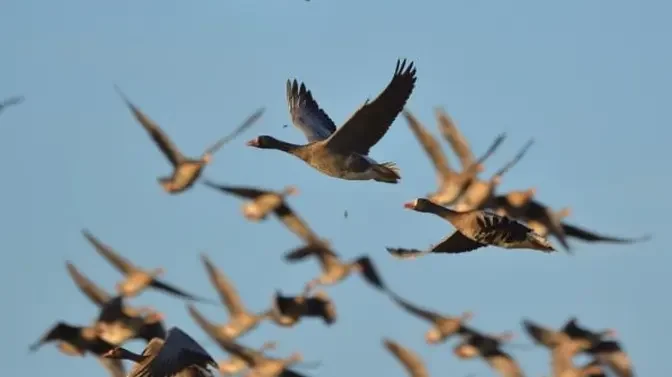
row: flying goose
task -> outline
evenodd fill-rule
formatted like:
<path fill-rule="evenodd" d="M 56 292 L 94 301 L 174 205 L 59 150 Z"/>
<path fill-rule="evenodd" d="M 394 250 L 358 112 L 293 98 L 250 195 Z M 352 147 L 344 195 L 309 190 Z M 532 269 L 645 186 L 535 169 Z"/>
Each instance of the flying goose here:
<path fill-rule="evenodd" d="M 416 82 L 416 70 L 412 62 L 406 67 L 406 60 L 398 60 L 393 78 L 377 98 L 372 101 L 367 100 L 337 131 L 335 124 L 320 107 L 303 83 L 299 86 L 297 81 L 287 81 L 287 99 L 293 124 L 304 133 L 309 143 L 304 145 L 297 145 L 279 140 L 267 135 L 260 136 L 248 142 L 249 146 L 265 149 L 276 149 L 296 156 L 318 171 L 332 177 L 348 180 L 372 180 L 388 183 L 397 183 L 400 179 L 399 170 L 393 162 L 378 163 L 368 156 L 370 150 L 385 134 L 410 97 Z"/>
<path fill-rule="evenodd" d="M 489 209 L 493 210 L 500 215 L 504 215 L 516 219 L 521 218 L 524 214 L 526 207 L 535 196 L 537 192 L 536 186 L 525 190 L 517 190 L 508 192 L 508 193 L 494 196 L 488 205 Z"/>
<path fill-rule="evenodd" d="M 557 214 L 548 206 L 539 202 L 539 201 L 532 199 L 526 205 L 521 216 L 518 220 L 526 222 L 533 222 L 541 224 L 544 227 L 547 234 L 553 235 L 560 243 L 566 251 L 572 251 L 566 239 L 566 235 L 561 223 L 562 215 L 570 215 L 570 210 L 568 209 L 564 210 Z"/>
<path fill-rule="evenodd" d="M 293 233 L 306 243 L 319 242 L 320 238 L 307 224 L 286 202 L 283 197 L 289 194 L 289 193 L 298 191 L 289 187 L 285 189 L 284 194 L 270 191 L 246 187 L 238 187 L 215 184 L 209 181 L 204 181 L 204 185 L 225 193 L 248 199 L 253 199 L 253 202 L 245 205 L 257 206 L 256 209 L 247 209 L 244 207 L 243 212 L 252 212 L 265 213 L 265 211 L 272 211 L 279 220 Z M 268 206 L 269 201 L 276 201 L 273 199 L 266 201 L 265 208 L 261 208 L 257 199 L 263 197 L 282 197 L 282 199 L 279 204 L 271 203 L 276 207 Z M 259 218 L 265 218 L 265 214 Z"/>
<path fill-rule="evenodd" d="M 210 328 L 219 336 L 234 339 L 243 335 L 253 330 L 264 320 L 270 318 L 271 314 L 270 310 L 258 314 L 248 311 L 245 307 L 235 288 L 223 272 L 216 268 L 206 255 L 202 253 L 201 258 L 209 277 L 211 283 L 217 291 L 221 300 L 225 305 L 229 314 L 228 322 L 222 325 L 214 325 L 205 319 L 203 315 L 195 309 L 194 305 L 188 305 L 188 311 L 191 316 L 203 329 Z"/>
<path fill-rule="evenodd" d="M 166 338 L 166 333 L 163 323 L 164 316 L 155 310 L 142 315 L 138 314 L 132 315 L 127 314 L 123 296 L 118 296 L 108 301 L 102 308 L 95 325 L 97 331 L 100 337 L 111 344 L 120 345 L 131 339 L 142 339 L 148 342 L 155 338 Z"/>
<path fill-rule="evenodd" d="M 213 333 L 208 334 L 213 337 L 220 347 L 230 354 L 232 358 L 242 359 L 250 371 L 244 376 L 249 377 L 302 377 L 304 376 L 288 368 L 299 363 L 303 360 L 302 354 L 296 352 L 284 359 L 274 358 L 264 355 L 263 350 L 256 350 L 242 345 L 231 339 L 221 338 L 216 338 Z"/>
<path fill-rule="evenodd" d="M 287 196 L 298 194 L 298 189 L 292 185 L 279 192 L 268 191 L 250 187 L 240 187 L 217 185 L 209 181 L 204 181 L 205 185 L 228 194 L 232 194 L 250 200 L 242 206 L 242 213 L 248 220 L 257 222 L 264 219 L 272 212 L 279 211 L 280 207 L 285 206 L 284 201 Z"/>
<path fill-rule="evenodd" d="M 114 266 L 118 271 L 125 275 L 125 279 L 116 285 L 116 289 L 119 294 L 128 297 L 132 297 L 136 296 L 142 292 L 148 287 L 152 287 L 182 298 L 195 301 L 207 302 L 211 301 L 189 294 L 157 279 L 157 276 L 162 275 L 164 271 L 161 267 L 150 271 L 144 270 L 134 265 L 129 261 L 118 254 L 109 246 L 103 243 L 94 236 L 87 229 L 83 229 L 82 234 L 88 240 L 98 253 Z"/>
<path fill-rule="evenodd" d="M 427 252 L 415 249 L 395 248 L 387 248 L 388 252 L 395 257 L 403 259 L 417 257 L 431 253 L 460 253 L 469 252 L 487 246 L 496 246 L 509 249 L 527 249 L 551 252 L 556 251 L 548 240 L 535 233 L 528 227 L 510 218 L 485 211 L 475 210 L 464 212 L 458 212 L 438 205 L 424 198 L 417 198 L 412 202 L 406 203 L 403 207 L 420 212 L 432 213 L 450 222 L 457 230 L 445 238 L 437 245 Z"/>
<path fill-rule="evenodd" d="M 473 182 L 462 196 L 456 205 L 456 210 L 461 211 L 467 211 L 475 209 L 483 209 L 488 207 L 489 203 L 495 195 L 496 188 L 501 182 L 503 175 L 516 165 L 525 155 L 534 142 L 534 139 L 530 139 L 520 150 L 514 158 L 508 162 L 500 169 L 487 181 L 478 179 Z"/>
<path fill-rule="evenodd" d="M 383 339 L 383 344 L 387 350 L 395 356 L 403 365 L 410 377 L 429 377 L 429 374 L 424 364 L 418 355 L 413 352 L 412 351 L 389 339 Z"/>
<path fill-rule="evenodd" d="M 465 312 L 460 316 L 454 317 L 440 314 L 420 307 L 412 304 L 396 294 L 392 293 L 391 296 L 393 300 L 405 310 L 411 314 L 415 315 L 431 323 L 432 327 L 425 333 L 425 339 L 427 344 L 437 344 L 445 342 L 450 336 L 462 333 L 463 324 L 470 320 L 473 316 L 473 312 Z"/>
<path fill-rule="evenodd" d="M 336 320 L 336 309 L 335 304 L 325 291 L 320 291 L 310 296 L 301 295 L 299 296 L 286 296 L 277 290 L 273 300 L 273 314 L 272 319 L 277 325 L 285 327 L 292 327 L 298 323 L 303 317 L 320 317 L 328 325 L 333 324 Z"/>
<path fill-rule="evenodd" d="M 320 285 L 332 285 L 341 281 L 347 277 L 353 272 L 359 272 L 365 280 L 372 286 L 382 291 L 387 290 L 371 259 L 367 256 L 361 256 L 350 262 L 342 262 L 337 254 L 331 249 L 326 241 L 316 243 L 308 244 L 291 251 L 284 256 L 285 261 L 292 263 L 302 260 L 309 256 L 315 256 L 319 261 L 322 272 L 319 277 L 311 280 L 306 284 L 304 295 L 308 295 L 315 288 Z"/>
<path fill-rule="evenodd" d="M 128 377 L 214 377 L 214 373 L 207 367 L 211 366 L 217 369 L 217 364 L 207 351 L 188 335 L 178 328 L 173 326 L 168 332 L 166 339 L 154 338 L 147 345 L 141 354 L 136 354 L 122 347 L 116 347 L 107 352 L 103 357 L 120 360 L 130 360 L 136 363 Z"/>
<path fill-rule="evenodd" d="M 158 181 L 166 192 L 172 194 L 182 193 L 191 187 L 200 176 L 204 168 L 207 164 L 211 163 L 213 154 L 218 151 L 221 147 L 233 139 L 252 125 L 257 120 L 263 115 L 264 108 L 259 109 L 245 120 L 246 121 L 232 132 L 207 148 L 199 158 L 195 159 L 184 156 L 158 124 L 153 121 L 128 99 L 118 86 L 114 86 L 116 90 L 133 114 L 136 119 L 142 126 L 172 165 L 173 169 L 171 176 L 158 178 Z"/>
<path fill-rule="evenodd" d="M 243 358 L 232 354 L 228 360 L 218 361 L 218 369 L 221 374 L 226 375 L 235 375 L 247 369 L 248 369 L 248 365 Z M 262 353 L 268 350 L 276 349 L 276 342 L 266 342 L 259 348 L 258 352 Z"/>
<path fill-rule="evenodd" d="M 502 342 L 512 337 L 512 334 L 508 333 L 499 336 L 487 335 L 470 328 L 464 327 L 462 335 L 463 339 L 453 350 L 454 354 L 459 358 L 463 360 L 480 357 L 493 369 L 502 377 L 525 377 L 518 363 L 507 353 L 501 350 Z"/>
<path fill-rule="evenodd" d="M 23 102 L 26 99 L 22 96 L 16 96 L 8 98 L 7 98 L 0 102 L 0 113 L 1 113 L 8 107 L 17 105 Z"/>
<path fill-rule="evenodd" d="M 450 205 L 461 197 L 469 186 L 476 178 L 478 173 L 483 171 L 483 163 L 499 146 L 505 138 L 504 134 L 500 135 L 485 154 L 479 160 L 464 168 L 461 173 L 455 172 L 451 167 L 437 140 L 427 131 L 410 111 L 404 109 L 403 114 L 411 130 L 421 145 L 432 162 L 437 173 L 439 188 L 437 192 L 428 195 L 429 199 L 439 204 L 446 205 Z"/>

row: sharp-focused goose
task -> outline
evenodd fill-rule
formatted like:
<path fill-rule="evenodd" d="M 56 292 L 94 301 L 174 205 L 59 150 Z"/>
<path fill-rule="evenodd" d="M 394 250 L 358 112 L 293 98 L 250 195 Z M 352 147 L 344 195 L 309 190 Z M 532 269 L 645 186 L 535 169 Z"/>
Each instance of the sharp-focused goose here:
<path fill-rule="evenodd" d="M 487 208 L 494 197 L 496 189 L 501 182 L 502 177 L 522 159 L 535 141 L 531 138 L 521 149 L 515 157 L 501 168 L 487 181 L 477 179 L 472 183 L 457 203 L 455 208 L 459 211 L 464 211 Z"/>
<path fill-rule="evenodd" d="M 478 173 L 483 171 L 483 167 L 482 163 L 495 151 L 505 138 L 505 135 L 500 135 L 486 153 L 483 157 L 464 168 L 460 174 L 452 169 L 436 138 L 435 139 L 407 109 L 402 112 L 411 130 L 421 145 L 432 162 L 437 173 L 438 182 L 439 188 L 437 192 L 427 195 L 431 200 L 443 205 L 449 205 L 458 200 L 477 176 Z"/>
<path fill-rule="evenodd" d="M 321 242 L 309 244 L 291 251 L 284 256 L 285 261 L 292 263 L 303 260 L 307 257 L 314 256 L 318 259 L 322 272 L 319 277 L 311 280 L 306 284 L 304 295 L 309 295 L 312 290 L 320 285 L 333 285 L 343 280 L 353 272 L 359 272 L 370 285 L 385 292 L 387 289 L 369 256 L 361 256 L 351 262 L 342 262 L 339 257 L 329 246 L 325 240 Z"/>
<path fill-rule="evenodd" d="M 102 256 L 120 272 L 125 275 L 125 279 L 116 285 L 116 290 L 120 295 L 128 297 L 133 297 L 143 292 L 146 288 L 151 287 L 185 299 L 204 302 L 210 302 L 212 301 L 195 296 L 157 279 L 157 276 L 161 275 L 165 272 L 161 267 L 150 271 L 144 270 L 134 265 L 129 261 L 118 254 L 109 246 L 103 243 L 87 230 L 83 229 L 82 234 L 88 240 L 98 253 Z"/>
<path fill-rule="evenodd" d="M 112 359 L 132 361 L 136 363 L 128 377 L 210 377 L 214 376 L 209 366 L 217 368 L 217 363 L 196 341 L 177 327 L 173 327 L 168 332 L 166 339 L 154 338 L 147 345 L 141 354 L 136 354 L 122 347 L 116 347 L 107 352 L 104 357 Z"/>
<path fill-rule="evenodd" d="M 221 374 L 226 375 L 235 375 L 240 373 L 248 369 L 248 365 L 244 359 L 234 354 L 227 360 L 218 361 L 218 369 Z M 272 350 L 276 348 L 276 342 L 266 342 L 259 348 L 258 352 L 262 353 L 268 350 Z"/>
<path fill-rule="evenodd" d="M 460 253 L 469 252 L 487 246 L 496 246 L 509 249 L 527 249 L 551 252 L 556 251 L 548 240 L 534 232 L 526 226 L 510 218 L 489 212 L 478 210 L 459 212 L 440 206 L 424 198 L 419 198 L 407 204 L 403 207 L 420 212 L 432 213 L 448 221 L 455 227 L 456 231 L 447 237 L 430 250 L 424 251 L 415 249 L 395 248 L 387 248 L 388 252 L 394 256 L 401 259 L 418 257 L 430 253 Z"/>
<path fill-rule="evenodd" d="M 204 184 L 209 187 L 213 188 L 227 194 L 235 195 L 244 198 L 253 199 L 252 203 L 246 204 L 243 208 L 244 213 L 254 212 L 262 214 L 266 211 L 272 211 L 283 224 L 293 233 L 306 243 L 319 242 L 320 238 L 307 224 L 286 202 L 282 193 L 274 193 L 271 191 L 262 190 L 254 188 L 242 187 L 235 187 L 215 184 L 211 182 L 205 181 Z M 276 199 L 271 199 L 261 206 L 257 205 L 256 199 L 267 195 L 270 197 L 283 196 L 278 204 L 272 202 Z M 247 205 L 256 206 L 256 208 L 248 209 Z M 285 191 L 285 195 L 289 194 L 288 187 Z M 259 218 L 265 218 L 265 214 Z M 295 192 L 295 190 L 289 190 Z"/>
<path fill-rule="evenodd" d="M 216 268 L 206 255 L 202 253 L 201 258 L 208 274 L 211 283 L 217 291 L 222 302 L 226 306 L 229 316 L 227 323 L 220 325 L 214 325 L 209 321 L 191 305 L 188 305 L 188 310 L 193 319 L 204 329 L 209 328 L 219 336 L 234 339 L 243 335 L 256 328 L 261 321 L 270 318 L 271 314 L 270 309 L 261 313 L 253 313 L 247 310 L 234 286 L 224 274 L 223 272 Z"/>
<path fill-rule="evenodd" d="M 129 315 L 125 309 L 124 296 L 118 296 L 108 301 L 102 308 L 95 325 L 97 331 L 100 337 L 110 343 L 116 345 L 120 345 L 130 339 L 142 339 L 148 342 L 155 338 L 165 338 L 166 334 L 165 328 L 163 324 L 163 315 L 155 310 L 142 315 L 138 314 L 133 315 Z"/>
<path fill-rule="evenodd" d="M 332 325 L 336 320 L 337 315 L 335 304 L 331 298 L 323 291 L 317 292 L 311 296 L 299 295 L 301 296 L 286 296 L 277 290 L 273 300 L 273 315 L 271 318 L 277 325 L 285 327 L 292 327 L 298 323 L 303 317 L 318 317 L 322 319 L 326 325 Z"/>
<path fill-rule="evenodd" d="M 277 149 L 296 156 L 318 171 L 329 176 L 347 180 L 372 180 L 388 183 L 397 183 L 401 177 L 395 164 L 390 162 L 378 163 L 368 156 L 370 149 L 384 136 L 397 116 L 402 111 L 414 88 L 416 80 L 416 70 L 412 62 L 407 66 L 405 60 L 398 61 L 393 78 L 377 98 L 370 102 L 368 100 L 337 130 L 335 124 L 320 107 L 304 84 L 299 85 L 297 81 L 287 81 L 287 99 L 293 124 L 304 133 L 309 143 L 305 145 L 298 145 L 285 142 L 266 135 L 260 136 L 248 142 L 249 146 L 266 149 Z"/>
<path fill-rule="evenodd" d="M 464 360 L 476 357 L 480 357 L 486 361 L 486 363 L 502 377 L 524 377 L 523 371 L 513 357 L 501 349 L 502 342 L 511 338 L 513 334 L 507 333 L 500 336 L 495 336 L 484 334 L 470 328 L 464 327 L 462 335 L 463 339 L 453 350 L 455 355 Z"/>
<path fill-rule="evenodd" d="M 396 294 L 391 294 L 392 299 L 406 311 L 423 319 L 431 323 L 432 327 L 426 332 L 425 337 L 427 344 L 437 344 L 445 342 L 451 336 L 460 333 L 464 323 L 470 320 L 473 316 L 473 312 L 465 312 L 460 316 L 454 317 L 440 314 L 417 306 L 400 297 Z"/>
<path fill-rule="evenodd" d="M 650 240 L 653 236 L 649 235 L 645 235 L 633 238 L 626 238 L 603 235 L 586 229 L 581 227 L 564 222 L 561 224 L 565 234 L 569 237 L 577 239 L 586 242 L 598 242 L 618 244 L 629 244 L 642 242 Z"/>
<path fill-rule="evenodd" d="M 397 343 L 389 339 L 383 339 L 383 343 L 386 349 L 396 357 L 402 364 L 407 371 L 410 377 L 429 377 L 429 374 L 424 364 L 418 355 L 410 350 L 403 347 Z"/>
<path fill-rule="evenodd" d="M 270 191 L 249 187 L 241 187 L 218 185 L 208 181 L 203 181 L 206 186 L 219 190 L 225 193 L 248 199 L 251 199 L 242 206 L 242 213 L 248 220 L 257 222 L 266 218 L 271 213 L 286 211 L 285 198 L 290 195 L 294 195 L 298 193 L 298 189 L 292 185 L 279 192 Z"/>
<path fill-rule="evenodd" d="M 283 359 L 267 357 L 264 353 L 237 343 L 233 340 L 220 338 L 221 339 L 215 339 L 218 344 L 222 348 L 232 356 L 243 360 L 249 370 L 244 377 L 302 377 L 304 376 L 288 368 L 294 365 L 300 363 L 303 359 L 301 354 L 297 352 Z"/>
<path fill-rule="evenodd" d="M 16 96 L 8 98 L 7 98 L 0 102 L 0 113 L 1 113 L 8 107 L 17 105 L 23 102 L 26 99 L 22 96 Z"/>
<path fill-rule="evenodd" d="M 99 337 L 96 330 L 92 327 L 78 326 L 74 326 L 62 321 L 54 325 L 36 342 L 30 346 L 30 351 L 36 351 L 44 344 L 51 342 L 58 342 L 58 348 L 62 353 L 72 356 L 83 356 L 88 352 L 92 353 L 96 355 L 101 355 L 114 347 L 114 346 Z"/>
<path fill-rule="evenodd" d="M 184 156 L 159 125 L 152 120 L 130 101 L 124 93 L 115 85 L 115 89 L 122 98 L 136 119 L 142 126 L 172 165 L 173 169 L 171 176 L 158 178 L 158 181 L 166 192 L 172 194 L 177 194 L 185 191 L 191 187 L 200 176 L 204 168 L 207 164 L 211 163 L 213 154 L 218 151 L 221 147 L 233 139 L 252 125 L 257 120 L 262 116 L 264 109 L 262 108 L 253 113 L 245 122 L 228 135 L 222 138 L 207 148 L 199 158 L 195 159 Z"/>

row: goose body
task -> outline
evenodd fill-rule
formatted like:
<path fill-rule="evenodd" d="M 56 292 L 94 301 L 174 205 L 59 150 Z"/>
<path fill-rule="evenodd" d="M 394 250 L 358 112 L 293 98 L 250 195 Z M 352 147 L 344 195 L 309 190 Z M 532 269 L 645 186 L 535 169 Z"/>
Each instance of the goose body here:
<path fill-rule="evenodd" d="M 366 101 L 351 117 L 344 125 L 337 130 L 335 124 L 320 107 L 303 83 L 287 81 L 287 99 L 293 124 L 302 131 L 308 140 L 308 144 L 300 145 L 285 142 L 267 135 L 260 136 L 248 142 L 248 146 L 265 149 L 275 149 L 294 155 L 321 173 L 336 178 L 348 180 L 372 180 L 388 183 L 397 183 L 401 177 L 395 164 L 390 162 L 380 163 L 368 156 L 370 150 L 385 134 L 409 98 L 414 88 L 416 79 L 416 71 L 412 62 L 407 66 L 405 61 L 398 61 L 393 78 L 380 95 L 373 101 Z"/>
<path fill-rule="evenodd" d="M 297 296 L 287 296 L 283 295 L 277 290 L 273 302 L 273 314 L 272 319 L 277 325 L 285 327 L 292 327 L 298 323 L 303 317 L 314 317 L 321 318 L 325 324 L 330 325 L 334 323 L 337 317 L 335 304 L 328 295 L 324 291 L 320 291 L 310 296 L 301 295 Z"/>

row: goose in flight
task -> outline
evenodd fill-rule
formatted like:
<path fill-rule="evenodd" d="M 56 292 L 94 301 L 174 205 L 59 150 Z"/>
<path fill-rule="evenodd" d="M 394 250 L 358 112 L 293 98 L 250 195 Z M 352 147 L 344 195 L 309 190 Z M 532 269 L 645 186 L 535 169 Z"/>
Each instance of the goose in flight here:
<path fill-rule="evenodd" d="M 380 141 L 398 115 L 402 111 L 414 88 L 416 80 L 416 70 L 413 63 L 407 64 L 406 60 L 398 60 L 394 75 L 385 89 L 372 101 L 367 100 L 338 130 L 335 124 L 319 106 L 312 94 L 303 83 L 287 81 L 287 97 L 292 123 L 303 132 L 309 143 L 304 145 L 292 144 L 267 135 L 260 136 L 248 142 L 248 146 L 265 149 L 276 149 L 296 156 L 315 169 L 328 176 L 348 180 L 372 180 L 388 183 L 396 183 L 400 180 L 399 169 L 391 162 L 379 163 L 368 156 L 370 148 Z"/>
<path fill-rule="evenodd" d="M 163 268 L 157 268 L 150 271 L 144 270 L 134 265 L 130 261 L 116 253 L 111 247 L 103 243 L 99 240 L 87 229 L 83 229 L 82 234 L 101 256 L 102 256 L 120 272 L 125 275 L 125 279 L 116 284 L 116 289 L 119 294 L 126 297 L 133 297 L 143 292 L 146 288 L 151 287 L 185 299 L 194 301 L 211 302 L 210 300 L 203 299 L 188 293 L 161 281 L 156 277 L 164 273 Z"/>
<path fill-rule="evenodd" d="M 273 301 L 273 313 L 272 320 L 278 325 L 284 327 L 294 327 L 303 317 L 318 317 L 322 319 L 326 325 L 332 325 L 336 320 L 336 309 L 335 304 L 325 291 L 320 291 L 310 296 L 301 295 L 297 296 L 289 296 L 283 295 L 280 291 L 276 291 Z"/>
<path fill-rule="evenodd" d="M 166 339 L 154 338 L 147 345 L 140 355 L 121 347 L 115 347 L 102 356 L 106 358 L 120 360 L 130 360 L 136 363 L 128 377 L 215 377 L 209 367 L 217 368 L 217 364 L 207 351 L 188 335 L 177 327 L 173 327 L 168 332 Z"/>
<path fill-rule="evenodd" d="M 512 338 L 513 334 L 507 333 L 497 336 L 482 333 L 470 328 L 464 327 L 462 335 L 463 339 L 453 350 L 454 354 L 459 358 L 463 360 L 471 359 L 477 357 L 481 358 L 502 377 L 524 377 L 524 373 L 514 358 L 509 354 L 502 350 L 502 343 Z"/>
<path fill-rule="evenodd" d="M 105 303 L 102 307 L 95 325 L 96 330 L 101 338 L 114 345 L 120 345 L 125 342 L 132 339 L 142 339 L 148 342 L 155 338 L 166 338 L 166 331 L 163 323 L 164 315 L 156 311 L 151 311 L 145 314 L 137 314 L 129 315 L 125 309 L 124 296 L 118 296 Z"/>
<path fill-rule="evenodd" d="M 170 194 L 178 194 L 183 192 L 192 187 L 201 174 L 206 165 L 211 163 L 213 154 L 219 150 L 222 146 L 229 142 L 252 125 L 257 120 L 262 116 L 265 109 L 261 108 L 248 117 L 246 121 L 232 132 L 219 140 L 207 148 L 200 157 L 196 159 L 184 156 L 159 125 L 152 120 L 130 101 L 124 93 L 115 85 L 115 89 L 122 98 L 136 119 L 142 126 L 172 165 L 173 169 L 171 176 L 158 178 L 158 181 L 166 192 Z"/>
<path fill-rule="evenodd" d="M 17 105 L 23 102 L 26 99 L 22 96 L 15 96 L 13 97 L 7 98 L 0 102 L 0 113 L 1 113 L 8 107 Z"/>
<path fill-rule="evenodd" d="M 469 252 L 487 246 L 496 246 L 508 249 L 527 249 L 536 250 L 548 253 L 556 251 L 547 239 L 535 233 L 531 229 L 519 222 L 505 216 L 501 216 L 491 212 L 479 210 L 475 210 L 464 212 L 455 211 L 436 204 L 424 198 L 419 198 L 407 203 L 403 207 L 420 212 L 432 213 L 451 223 L 457 230 L 445 238 L 437 245 L 426 251 L 414 249 L 396 248 L 387 248 L 388 252 L 395 257 L 403 259 L 414 258 L 431 253 L 460 253 Z"/>

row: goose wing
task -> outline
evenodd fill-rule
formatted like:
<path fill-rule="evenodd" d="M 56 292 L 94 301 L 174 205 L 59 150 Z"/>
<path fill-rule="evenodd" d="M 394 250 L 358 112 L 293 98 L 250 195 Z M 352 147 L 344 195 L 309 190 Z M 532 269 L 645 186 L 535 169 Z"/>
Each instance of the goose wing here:
<path fill-rule="evenodd" d="M 169 330 L 163 346 L 147 365 L 148 375 L 152 377 L 168 377 L 173 376 L 186 369 L 192 366 L 197 366 L 205 368 L 209 365 L 217 369 L 217 364 L 210 354 L 192 338 L 176 326 Z"/>
<path fill-rule="evenodd" d="M 628 244 L 651 240 L 651 235 L 647 235 L 637 238 L 624 238 L 602 235 L 592 231 L 573 225 L 566 223 L 562 223 L 561 225 L 566 235 L 572 237 L 588 242 L 604 242 L 611 243 Z"/>
<path fill-rule="evenodd" d="M 192 294 L 178 288 L 174 286 L 164 282 L 158 279 L 154 278 L 149 285 L 152 287 L 173 295 L 179 297 L 189 300 L 207 303 L 213 303 L 212 301 Z"/>
<path fill-rule="evenodd" d="M 115 252 L 112 248 L 105 244 L 104 244 L 91 233 L 87 229 L 83 229 L 82 232 L 83 236 L 92 244 L 98 253 L 114 266 L 117 270 L 126 275 L 140 270 L 128 260 Z"/>
<path fill-rule="evenodd" d="M 229 194 L 248 199 L 254 199 L 269 192 L 267 191 L 251 187 L 232 186 L 216 184 L 208 180 L 204 180 L 202 183 L 207 186 L 214 189 L 218 190 L 224 193 Z"/>
<path fill-rule="evenodd" d="M 335 305 L 333 301 L 328 297 L 313 296 L 305 301 L 306 309 L 305 315 L 308 316 L 320 317 L 324 320 L 327 325 L 333 324 L 336 320 L 337 315 Z"/>
<path fill-rule="evenodd" d="M 124 313 L 123 302 L 123 296 L 118 296 L 111 299 L 102 306 L 97 320 L 98 322 L 109 323 L 114 322 L 120 318 L 129 317 Z"/>
<path fill-rule="evenodd" d="M 292 263 L 302 260 L 311 255 L 316 256 L 323 270 L 328 270 L 340 264 L 340 261 L 338 256 L 333 250 L 322 243 L 311 243 L 295 249 L 287 253 L 284 257 L 285 261 Z"/>
<path fill-rule="evenodd" d="M 245 121 L 230 133 L 217 141 L 206 149 L 204 152 L 204 155 L 208 154 L 212 154 L 219 150 L 223 146 L 234 139 L 239 135 L 246 130 L 256 122 L 263 114 L 265 110 L 264 108 L 260 108 L 246 119 Z"/>
<path fill-rule="evenodd" d="M 469 252 L 485 246 L 485 245 L 469 238 L 460 232 L 456 231 L 428 250 L 423 250 L 404 248 L 392 248 L 388 247 L 387 250 L 393 257 L 400 259 L 412 259 L 432 253 L 448 253 L 452 254 Z"/>
<path fill-rule="evenodd" d="M 476 162 L 478 164 L 482 164 L 496 151 L 506 138 L 507 137 L 506 133 L 501 133 L 503 134 L 498 135 L 490 146 L 486 151 Z"/>
<path fill-rule="evenodd" d="M 530 139 L 521 149 L 516 155 L 513 159 L 508 162 L 493 175 L 493 177 L 502 176 L 512 168 L 524 157 L 528 150 L 534 143 L 534 139 Z"/>
<path fill-rule="evenodd" d="M 565 232 L 562 226 L 560 217 L 556 215 L 552 209 L 547 206 L 542 204 L 535 200 L 530 200 L 525 209 L 524 218 L 527 220 L 536 220 L 543 224 L 559 241 L 566 250 L 570 250 L 569 244 L 567 242 Z"/>
<path fill-rule="evenodd" d="M 509 244 L 514 244 L 523 241 L 527 238 L 527 234 L 533 230 L 523 224 L 515 220 L 505 216 L 500 216 L 490 212 L 480 211 L 476 213 L 476 228 L 473 235 L 474 240 L 486 245 L 496 245 L 503 246 Z"/>
<path fill-rule="evenodd" d="M 213 323 L 204 317 L 192 304 L 188 304 L 187 309 L 189 314 L 197 325 L 214 340 L 220 339 L 219 338 L 218 326 Z"/>
<path fill-rule="evenodd" d="M 362 276 L 365 280 L 367 282 L 374 287 L 385 292 L 387 288 L 383 281 L 381 276 L 370 257 L 364 256 L 357 259 L 356 262 L 360 267 Z"/>
<path fill-rule="evenodd" d="M 368 155 L 370 148 L 378 142 L 388 130 L 398 114 L 402 111 L 414 88 L 416 80 L 416 70 L 413 63 L 406 65 L 406 60 L 398 60 L 394 75 L 387 87 L 372 102 L 366 101 L 360 109 L 355 112 L 347 122 L 329 137 L 326 146 L 331 149 L 347 153 L 353 152 L 362 155 Z"/>
<path fill-rule="evenodd" d="M 98 359 L 101 364 L 109 373 L 111 377 L 126 377 L 126 372 L 122 360 L 116 359 L 104 358 L 100 357 Z"/>
<path fill-rule="evenodd" d="M 73 326 L 61 321 L 55 324 L 36 342 L 29 347 L 30 351 L 35 351 L 43 344 L 52 341 L 56 340 L 67 341 L 69 342 L 80 337 L 81 333 L 81 326 Z"/>
<path fill-rule="evenodd" d="M 449 179 L 454 173 L 451 169 L 447 159 L 435 137 L 430 134 L 420 123 L 411 112 L 407 110 L 403 110 L 403 114 L 406 119 L 411 130 L 416 138 L 420 143 L 439 174 L 444 179 Z"/>
<path fill-rule="evenodd" d="M 591 351 L 599 362 L 607 366 L 619 377 L 633 377 L 634 375 L 632 363 L 626 352 L 622 350 L 618 342 L 612 341 L 603 341 Z"/>
<path fill-rule="evenodd" d="M 308 244 L 320 242 L 319 236 L 311 229 L 307 222 L 300 217 L 284 200 L 274 211 L 275 214 L 278 218 L 285 226 L 288 229 L 303 241 Z"/>
<path fill-rule="evenodd" d="M 66 267 L 70 276 L 80 291 L 94 303 L 99 306 L 102 306 L 111 299 L 110 294 L 105 291 L 94 283 L 79 271 L 71 262 L 67 261 L 66 263 Z"/>
<path fill-rule="evenodd" d="M 15 96 L 13 97 L 7 98 L 0 103 L 0 111 L 1 111 L 6 107 L 10 106 L 17 105 L 23 102 L 26 99 L 22 96 Z"/>
<path fill-rule="evenodd" d="M 418 355 L 395 342 L 389 339 L 384 339 L 383 341 L 385 348 L 395 356 L 405 367 L 411 377 L 430 377 L 424 364 Z"/>
<path fill-rule="evenodd" d="M 443 109 L 438 108 L 434 110 L 438 121 L 440 131 L 444 137 L 449 143 L 460 161 L 463 170 L 475 163 L 475 158 L 468 142 L 464 136 L 459 130 L 452 119 Z"/>
<path fill-rule="evenodd" d="M 120 89 L 117 85 L 115 89 L 124 101 L 131 111 L 136 119 L 143 127 L 173 166 L 175 167 L 186 159 L 164 131 L 159 127 L 160 126 L 142 112 L 138 107 L 134 105 Z"/>
<path fill-rule="evenodd" d="M 241 315 L 247 313 L 241 299 L 234 286 L 224 274 L 218 269 L 214 265 L 206 255 L 202 253 L 201 258 L 204 264 L 210 280 L 212 284 L 216 289 L 222 301 L 226 306 L 230 314 L 233 316 Z"/>
<path fill-rule="evenodd" d="M 289 109 L 293 125 L 303 132 L 309 142 L 314 142 L 326 139 L 336 131 L 336 126 L 330 118 L 319 106 L 313 97 L 311 91 L 307 89 L 304 83 L 299 84 L 295 78 L 293 81 L 288 80 L 286 84 L 286 92 Z"/>
<path fill-rule="evenodd" d="M 444 319 L 445 317 L 437 313 L 421 307 L 415 305 L 406 300 L 394 293 L 391 296 L 393 300 L 405 310 L 411 314 L 415 315 L 428 321 L 435 324 Z"/>
<path fill-rule="evenodd" d="M 525 318 L 522 323 L 524 329 L 535 342 L 550 348 L 553 347 L 557 339 L 558 332 L 537 324 Z"/>

